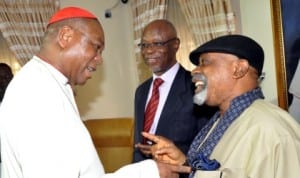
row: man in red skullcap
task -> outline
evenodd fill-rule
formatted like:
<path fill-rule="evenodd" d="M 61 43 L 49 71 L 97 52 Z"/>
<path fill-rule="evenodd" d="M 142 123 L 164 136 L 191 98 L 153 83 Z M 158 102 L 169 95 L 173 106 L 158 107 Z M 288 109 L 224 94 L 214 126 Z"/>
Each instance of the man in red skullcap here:
<path fill-rule="evenodd" d="M 127 166 L 113 174 L 106 174 L 96 152 L 90 136 L 82 122 L 73 96 L 72 85 L 83 85 L 92 75 L 102 61 L 102 52 L 104 48 L 104 33 L 101 24 L 93 14 L 83 9 L 75 7 L 67 7 L 59 11 L 50 19 L 39 51 L 18 73 L 8 87 L 0 109 L 0 127 L 2 166 L 2 178 L 89 178 L 112 177 L 120 178 L 129 177 L 164 177 L 163 173 L 158 173 L 157 166 L 169 166 L 160 163 L 156 164 L 153 160 L 146 161 Z M 178 175 L 169 171 L 167 176 L 171 174 Z"/>

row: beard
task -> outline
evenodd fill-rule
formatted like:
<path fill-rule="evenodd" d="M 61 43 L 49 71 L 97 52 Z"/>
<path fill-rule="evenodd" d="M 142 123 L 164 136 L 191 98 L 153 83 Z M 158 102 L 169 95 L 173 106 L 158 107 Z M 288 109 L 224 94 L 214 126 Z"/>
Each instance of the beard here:
<path fill-rule="evenodd" d="M 197 81 L 201 81 L 203 84 L 200 86 L 197 87 L 201 87 L 201 91 L 198 92 L 194 94 L 193 100 L 195 104 L 199 105 L 203 105 L 205 102 L 207 98 L 207 81 L 206 77 L 202 74 L 195 74 L 193 77 L 193 79 Z"/>
<path fill-rule="evenodd" d="M 207 87 L 204 88 L 204 89 L 194 95 L 193 100 L 195 104 L 199 105 L 203 105 L 205 102 L 207 98 Z"/>

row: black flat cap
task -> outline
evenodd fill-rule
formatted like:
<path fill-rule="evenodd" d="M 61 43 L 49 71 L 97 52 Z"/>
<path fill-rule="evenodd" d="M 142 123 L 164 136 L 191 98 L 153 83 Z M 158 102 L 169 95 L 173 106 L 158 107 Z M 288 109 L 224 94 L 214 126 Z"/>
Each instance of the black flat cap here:
<path fill-rule="evenodd" d="M 240 35 L 226 35 L 224 36 L 218 37 L 207 42 L 203 44 L 190 53 L 189 57 L 192 63 L 196 65 L 198 65 L 199 61 L 199 56 L 204 53 L 211 52 L 215 52 L 226 53 L 235 55 L 240 58 L 245 59 L 249 62 L 249 64 L 257 70 L 259 76 L 260 75 L 261 75 L 264 62 L 264 53 L 262 48 L 257 42 L 250 38 L 246 36 Z"/>

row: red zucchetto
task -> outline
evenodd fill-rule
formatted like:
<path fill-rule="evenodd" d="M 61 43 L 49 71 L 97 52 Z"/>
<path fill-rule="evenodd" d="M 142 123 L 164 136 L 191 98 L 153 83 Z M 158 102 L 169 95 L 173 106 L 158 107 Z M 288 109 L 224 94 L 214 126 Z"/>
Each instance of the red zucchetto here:
<path fill-rule="evenodd" d="M 51 24 L 59 21 L 68 19 L 73 18 L 86 18 L 97 19 L 97 17 L 90 12 L 82 8 L 76 7 L 66 7 L 62 9 L 61 9 L 54 14 L 49 21 L 47 25 L 47 27 Z"/>

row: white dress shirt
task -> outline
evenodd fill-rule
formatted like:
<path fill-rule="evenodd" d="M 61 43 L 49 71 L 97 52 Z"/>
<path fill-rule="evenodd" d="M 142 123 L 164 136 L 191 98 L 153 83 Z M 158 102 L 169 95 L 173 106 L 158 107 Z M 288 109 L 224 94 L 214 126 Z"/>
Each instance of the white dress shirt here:
<path fill-rule="evenodd" d="M 175 77 L 180 67 L 178 63 L 177 63 L 174 65 L 167 71 L 162 75 L 160 76 L 153 74 L 153 81 L 158 77 L 164 80 L 164 82 L 160 85 L 159 90 L 159 102 L 154 118 L 154 120 L 149 132 L 150 133 L 154 134 L 156 131 L 159 120 L 161 114 L 168 95 L 172 85 Z M 152 94 L 153 82 L 152 82 L 148 95 L 147 103 L 145 108 L 145 110 L 150 99 Z"/>

